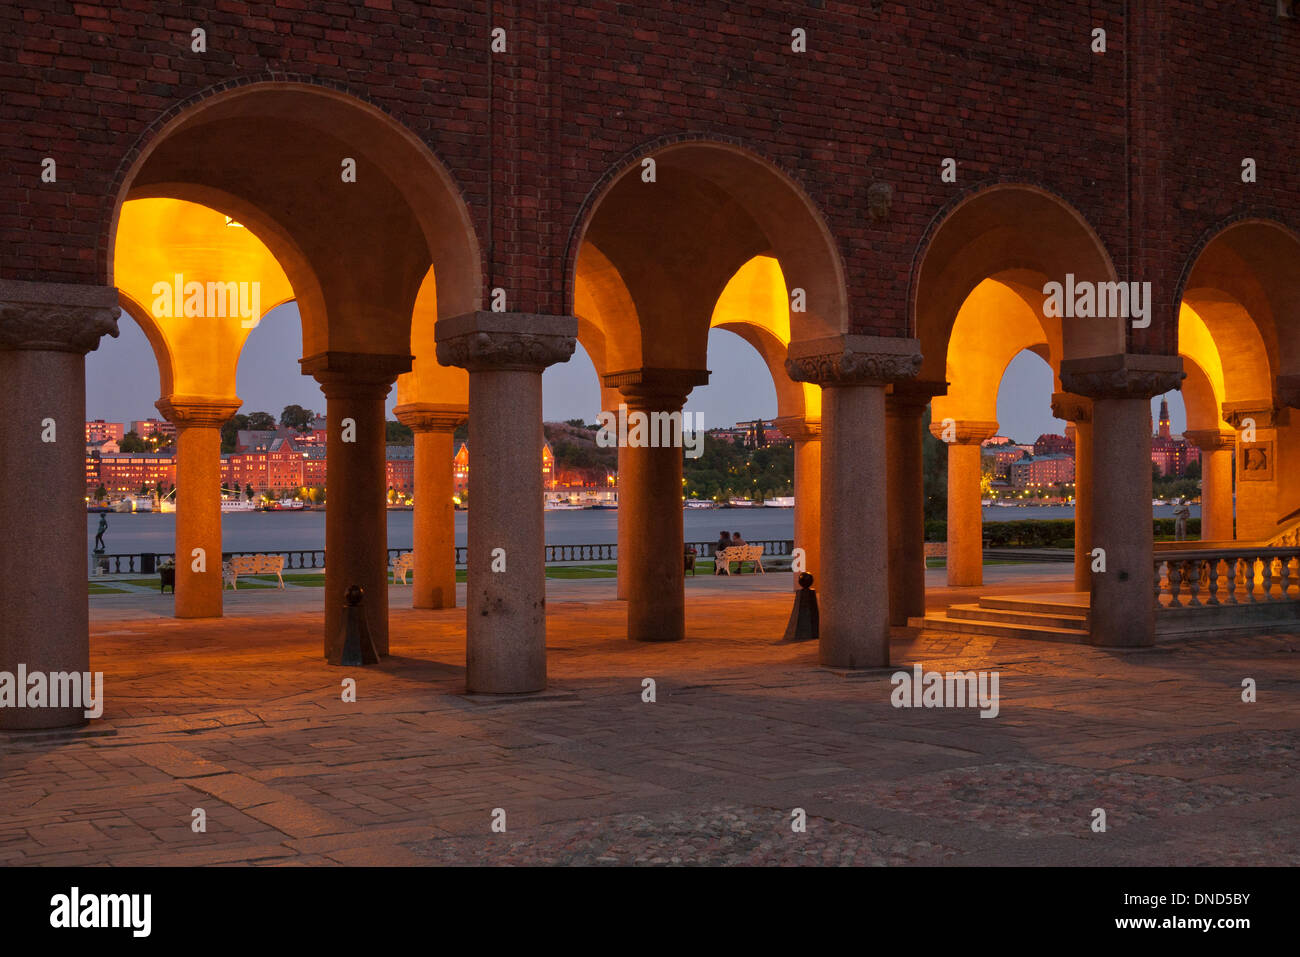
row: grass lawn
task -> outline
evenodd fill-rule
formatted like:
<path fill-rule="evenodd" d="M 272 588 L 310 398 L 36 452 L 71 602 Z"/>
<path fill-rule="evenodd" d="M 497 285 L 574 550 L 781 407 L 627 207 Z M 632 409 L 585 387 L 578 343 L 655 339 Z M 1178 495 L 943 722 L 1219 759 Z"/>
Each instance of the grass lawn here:
<path fill-rule="evenodd" d="M 88 590 L 90 595 L 125 594 L 126 590 L 98 583 L 89 583 Z"/>

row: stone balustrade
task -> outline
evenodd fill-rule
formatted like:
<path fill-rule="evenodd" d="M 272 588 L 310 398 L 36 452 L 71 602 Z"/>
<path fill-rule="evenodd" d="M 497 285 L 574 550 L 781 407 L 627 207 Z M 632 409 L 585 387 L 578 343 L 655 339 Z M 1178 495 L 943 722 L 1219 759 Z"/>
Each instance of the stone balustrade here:
<path fill-rule="evenodd" d="M 1300 546 L 1286 547 L 1253 546 L 1248 547 L 1161 549 L 1154 554 L 1156 615 L 1187 609 L 1291 603 L 1300 605 Z"/>

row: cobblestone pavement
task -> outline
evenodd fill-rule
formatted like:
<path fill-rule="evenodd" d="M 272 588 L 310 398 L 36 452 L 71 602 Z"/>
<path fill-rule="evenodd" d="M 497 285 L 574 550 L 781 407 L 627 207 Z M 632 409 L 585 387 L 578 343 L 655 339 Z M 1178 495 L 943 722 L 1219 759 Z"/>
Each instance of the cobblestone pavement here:
<path fill-rule="evenodd" d="M 367 669 L 332 669 L 320 659 L 321 612 L 283 604 L 285 593 L 240 599 L 219 622 L 187 622 L 144 614 L 123 618 L 135 596 L 96 598 L 91 667 L 105 672 L 105 716 L 74 732 L 0 734 L 0 864 L 939 864 L 1294 864 L 1300 861 L 1300 639 L 1285 635 L 1188 641 L 1135 652 L 959 635 L 896 639 L 892 654 L 898 669 L 999 671 L 1001 713 L 990 721 L 973 709 L 894 709 L 889 669 L 851 675 L 818 668 L 815 645 L 776 643 L 791 609 L 786 575 L 746 583 L 688 585 L 688 641 L 640 646 L 623 639 L 625 606 L 609 598 L 613 583 L 558 583 L 549 588 L 550 688 L 542 694 L 502 700 L 463 694 L 464 611 L 392 611 L 392 658 Z M 1240 685 L 1247 676 L 1258 682 L 1258 702 L 1242 703 Z M 340 700 L 342 678 L 357 678 L 357 703 Z M 642 702 L 642 681 L 655 679 L 657 701 Z M 1104 834 L 1090 828 L 1098 807 L 1107 813 Z M 206 814 L 206 831 L 192 829 L 196 808 Z"/>

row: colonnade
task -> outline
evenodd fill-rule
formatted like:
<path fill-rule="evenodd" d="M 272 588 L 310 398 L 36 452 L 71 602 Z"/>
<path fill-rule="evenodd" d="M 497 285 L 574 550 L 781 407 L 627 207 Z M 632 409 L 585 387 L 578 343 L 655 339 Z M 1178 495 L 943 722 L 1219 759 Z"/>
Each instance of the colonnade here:
<path fill-rule="evenodd" d="M 409 402 L 395 413 L 416 433 L 415 608 L 449 608 L 456 603 L 451 485 L 452 431 L 467 418 L 475 458 L 469 528 L 466 634 L 468 690 L 491 694 L 536 692 L 547 684 L 543 499 L 538 463 L 542 444 L 541 372 L 574 352 L 578 321 L 572 317 L 476 312 L 437 323 L 437 360 L 469 372 L 469 407 Z M 921 423 L 926 403 L 943 385 L 914 380 L 922 359 L 916 339 L 845 335 L 791 343 L 785 368 L 792 379 L 822 387 L 821 419 L 790 415 L 777 424 L 796 444 L 795 542 L 816 577 L 821 609 L 820 663 L 831 668 L 857 669 L 889 666 L 889 628 L 924 612 Z M 86 670 L 89 665 L 83 468 L 84 354 L 115 329 L 116 299 L 112 288 L 0 282 L 0 415 L 11 428 L 0 463 L 0 513 L 9 536 L 0 558 L 0 670 Z M 1149 398 L 1176 386 L 1182 374 L 1178 357 L 1119 355 L 1064 361 L 1054 407 L 1075 430 L 1079 477 L 1078 557 L 1105 550 L 1105 573 L 1079 560 L 1077 586 L 1092 591 L 1092 636 L 1099 645 L 1146 645 L 1152 642 Z M 323 650 L 335 658 L 343 633 L 344 593 L 352 585 L 363 586 L 369 629 L 380 654 L 388 653 L 384 400 L 397 376 L 410 368 L 411 356 L 324 352 L 301 361 L 321 385 L 328 403 L 329 502 Z M 628 611 L 628 638 L 642 642 L 686 638 L 680 448 L 620 449 L 620 580 Z M 168 395 L 157 406 L 178 428 L 177 617 L 220 615 L 219 427 L 238 406 L 238 399 Z M 950 582 L 979 581 L 979 442 L 997 428 L 993 422 L 954 422 L 949 436 Z M 633 411 L 676 412 L 707 373 L 697 370 L 639 368 L 604 377 Z M 1231 432 L 1190 435 L 1205 452 L 1208 536 L 1231 537 Z M 0 711 L 1 727 L 60 726 L 82 720 L 73 710 Z"/>

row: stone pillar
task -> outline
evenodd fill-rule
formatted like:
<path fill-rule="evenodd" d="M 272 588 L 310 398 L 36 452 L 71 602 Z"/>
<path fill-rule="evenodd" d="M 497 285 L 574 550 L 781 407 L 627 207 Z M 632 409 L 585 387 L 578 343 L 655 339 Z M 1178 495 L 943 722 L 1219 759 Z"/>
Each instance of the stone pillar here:
<path fill-rule="evenodd" d="M 925 616 L 925 593 L 923 456 L 921 423 L 924 412 L 932 397 L 946 390 L 945 383 L 898 382 L 886 397 L 887 456 L 890 466 L 888 475 L 890 624 L 905 627 L 909 618 Z"/>
<path fill-rule="evenodd" d="M 1233 515 L 1233 455 L 1236 437 L 1234 432 L 1208 429 L 1185 431 L 1184 437 L 1201 450 L 1202 491 L 1201 498 L 1201 540 L 1207 542 L 1234 540 Z"/>
<path fill-rule="evenodd" d="M 441 364 L 462 367 L 469 371 L 469 446 L 472 455 L 468 523 L 467 642 L 467 687 L 470 692 L 497 694 L 536 692 L 546 687 L 545 561 L 544 494 L 540 464 L 543 446 L 541 373 L 548 365 L 570 359 L 576 344 L 577 318 L 479 311 L 440 321 L 436 325 L 437 357 Z"/>
<path fill-rule="evenodd" d="M 645 368 L 609 373 L 603 377 L 603 386 L 619 388 L 627 404 L 627 442 L 620 436 L 624 474 L 620 476 L 621 533 L 619 558 L 628 605 L 628 638 L 637 641 L 673 641 L 685 638 L 684 539 L 682 481 L 683 449 L 680 444 L 681 410 L 693 386 L 707 383 L 707 371 Z M 634 415 L 645 415 L 644 441 L 636 442 Z"/>
<path fill-rule="evenodd" d="M 467 418 L 466 407 L 421 403 L 409 403 L 395 408 L 394 413 L 399 421 L 411 428 L 415 435 L 415 500 L 413 516 L 413 547 L 415 562 L 412 590 L 413 608 L 439 609 L 456 607 L 454 491 L 454 432 Z"/>
<path fill-rule="evenodd" d="M 1282 529 L 1276 524 L 1280 513 L 1278 490 L 1280 473 L 1277 464 L 1280 426 L 1284 411 L 1268 404 L 1257 402 L 1223 403 L 1222 416 L 1237 430 L 1236 453 L 1236 538 L 1245 541 L 1266 541 Z"/>
<path fill-rule="evenodd" d="M 951 586 L 978 586 L 982 584 L 983 549 L 981 491 L 981 442 L 997 434 L 998 423 L 994 421 L 944 420 L 930 423 L 931 434 L 947 444 L 947 583 Z"/>
<path fill-rule="evenodd" d="M 790 343 L 786 367 L 791 379 L 819 383 L 823 388 L 822 422 L 820 576 L 818 583 L 820 622 L 819 658 L 823 665 L 840 668 L 883 667 L 889 665 L 889 630 L 887 460 L 880 452 L 886 441 L 885 388 L 888 383 L 915 377 L 921 362 L 918 341 L 911 339 L 846 335 Z"/>
<path fill-rule="evenodd" d="M 299 360 L 304 372 L 317 378 L 327 400 L 327 458 L 325 616 L 324 649 L 327 660 L 336 661 L 341 654 L 345 622 L 345 592 L 355 584 L 364 590 L 363 609 L 377 653 L 388 656 L 388 578 L 385 445 L 386 435 L 385 399 L 398 375 L 410 370 L 411 356 L 326 352 Z"/>
<path fill-rule="evenodd" d="M 111 287 L 0 280 L 0 421 L 5 429 L 0 454 L 0 659 L 0 671 L 16 675 L 21 665 L 27 673 L 86 672 L 90 670 L 87 581 L 88 553 L 85 466 L 85 354 L 97 348 L 101 335 L 117 335 L 118 293 Z M 70 727 L 85 724 L 84 708 L 20 708 L 0 706 L 0 730 Z"/>
<path fill-rule="evenodd" d="M 627 520 L 630 510 L 624 498 L 628 486 L 625 479 L 629 465 L 627 459 L 625 446 L 618 446 L 617 451 L 618 489 L 618 507 L 616 519 L 618 550 L 618 560 L 616 564 L 616 596 L 618 600 L 626 600 L 628 596 L 626 568 L 627 564 L 623 559 L 626 554 L 628 529 Z M 617 410 L 614 410 L 615 422 L 617 422 Z"/>
<path fill-rule="evenodd" d="M 177 426 L 176 468 L 175 583 L 174 613 L 176 618 L 219 618 L 223 611 L 221 480 L 221 427 L 243 404 L 237 397 L 211 398 L 202 396 L 170 395 L 154 403 L 166 419 Z"/>
<path fill-rule="evenodd" d="M 775 425 L 794 442 L 794 547 L 804 549 L 805 569 L 816 578 L 820 573 L 821 430 L 821 419 L 800 415 L 777 418 Z M 797 575 L 793 575 L 792 588 L 796 593 L 799 589 Z"/>
<path fill-rule="evenodd" d="M 1150 409 L 1151 396 L 1177 388 L 1183 376 L 1181 357 L 1127 354 L 1063 360 L 1059 379 L 1066 390 L 1092 399 L 1093 443 L 1092 546 L 1104 550 L 1106 570 L 1091 573 L 1089 631 L 1093 645 L 1140 647 L 1154 644 L 1154 587 Z"/>
<path fill-rule="evenodd" d="M 1075 590 L 1088 592 L 1091 581 L 1092 491 L 1092 403 L 1085 397 L 1062 392 L 1052 395 L 1052 408 L 1054 416 L 1068 421 L 1067 436 L 1072 432 L 1075 445 L 1074 570 Z"/>

